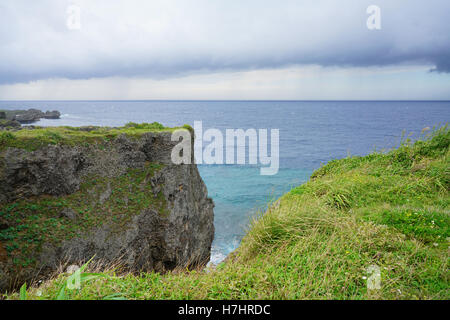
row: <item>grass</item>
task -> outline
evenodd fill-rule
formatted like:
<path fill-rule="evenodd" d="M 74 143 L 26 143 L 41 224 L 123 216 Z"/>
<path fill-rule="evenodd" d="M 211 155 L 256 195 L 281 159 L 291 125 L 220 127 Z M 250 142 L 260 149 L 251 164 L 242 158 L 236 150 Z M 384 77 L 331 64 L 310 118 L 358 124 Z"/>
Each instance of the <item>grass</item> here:
<path fill-rule="evenodd" d="M 163 275 L 155 273 L 122 274 L 109 269 L 101 273 L 104 277 L 94 279 L 77 290 L 66 292 L 68 299 L 103 299 L 114 295 L 130 299 L 446 299 L 450 298 L 448 269 L 450 232 L 449 208 L 450 166 L 449 155 L 450 133 L 446 125 L 413 144 L 406 139 L 398 149 L 385 153 L 374 153 L 364 157 L 352 157 L 332 161 L 315 172 L 307 183 L 296 188 L 279 199 L 253 221 L 239 248 L 223 264 L 204 270 L 179 270 Z M 52 299 L 57 298 L 59 289 L 67 280 L 67 275 L 62 274 L 54 279 L 27 291 L 27 299 Z M 381 271 L 381 289 L 368 289 L 367 283 L 373 265 Z M 17 293 L 7 298 L 19 298 Z"/>
<path fill-rule="evenodd" d="M 107 142 L 122 134 L 132 138 L 139 138 L 144 134 L 150 132 L 157 132 L 166 131 L 170 132 L 182 128 L 192 130 L 189 125 L 185 125 L 179 128 L 171 128 L 165 127 L 161 124 L 156 122 L 152 123 L 146 123 L 138 124 L 130 122 L 123 127 L 114 128 L 106 127 L 70 127 L 66 126 L 54 127 L 36 127 L 32 129 L 24 128 L 13 132 L 9 131 L 0 131 L 0 152 L 10 147 L 19 148 L 31 151 L 36 150 L 50 144 L 61 144 L 73 146 L 78 145 L 95 144 Z"/>

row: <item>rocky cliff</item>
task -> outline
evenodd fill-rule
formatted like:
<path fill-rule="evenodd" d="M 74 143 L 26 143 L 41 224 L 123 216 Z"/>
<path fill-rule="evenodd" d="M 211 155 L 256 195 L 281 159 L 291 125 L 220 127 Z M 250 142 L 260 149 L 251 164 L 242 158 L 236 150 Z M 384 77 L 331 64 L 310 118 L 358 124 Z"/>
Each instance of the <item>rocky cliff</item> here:
<path fill-rule="evenodd" d="M 53 110 L 55 111 L 48 111 L 44 112 L 40 110 L 36 109 L 29 109 L 27 110 L 0 110 L 0 119 L 6 119 L 12 121 L 18 121 L 16 122 L 27 124 L 35 122 L 41 119 L 59 119 L 61 115 L 59 111 Z"/>
<path fill-rule="evenodd" d="M 53 272 L 63 263 L 79 263 L 93 257 L 104 262 L 119 263 L 130 271 L 164 271 L 178 267 L 194 267 L 208 262 L 214 233 L 213 218 L 213 203 L 195 165 L 172 165 L 170 158 L 171 151 L 176 142 L 171 142 L 171 131 L 160 127 L 140 125 L 132 127 L 111 129 L 97 128 L 59 128 L 23 130 L 14 133 L 0 132 L 0 291 L 11 289 L 25 281 L 38 280 L 46 277 Z"/>

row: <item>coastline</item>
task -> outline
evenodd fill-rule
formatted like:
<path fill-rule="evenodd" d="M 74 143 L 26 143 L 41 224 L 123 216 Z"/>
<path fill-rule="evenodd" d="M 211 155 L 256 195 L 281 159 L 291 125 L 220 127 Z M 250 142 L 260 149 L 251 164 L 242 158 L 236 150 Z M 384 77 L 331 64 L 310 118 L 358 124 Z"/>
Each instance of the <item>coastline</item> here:
<path fill-rule="evenodd" d="M 449 225 L 448 200 L 448 178 L 450 131 L 445 126 L 413 144 L 406 141 L 398 148 L 387 153 L 378 153 L 332 161 L 314 172 L 310 180 L 283 196 L 255 221 L 236 252 L 214 269 L 186 272 L 181 270 L 163 275 L 152 273 L 135 276 L 130 274 L 116 275 L 110 271 L 104 271 L 105 279 L 96 279 L 85 284 L 81 291 L 70 293 L 69 299 L 100 299 L 107 295 L 116 294 L 128 299 L 317 299 L 325 298 L 340 299 L 448 299 L 447 280 Z M 29 299 L 51 299 L 57 288 L 66 281 L 67 275 L 62 274 L 41 287 L 29 289 Z M 374 266 L 378 267 L 381 275 L 381 287 L 368 288 Z M 119 284 L 134 288 L 133 292 L 115 290 Z M 90 290 L 93 285 L 98 292 Z"/>

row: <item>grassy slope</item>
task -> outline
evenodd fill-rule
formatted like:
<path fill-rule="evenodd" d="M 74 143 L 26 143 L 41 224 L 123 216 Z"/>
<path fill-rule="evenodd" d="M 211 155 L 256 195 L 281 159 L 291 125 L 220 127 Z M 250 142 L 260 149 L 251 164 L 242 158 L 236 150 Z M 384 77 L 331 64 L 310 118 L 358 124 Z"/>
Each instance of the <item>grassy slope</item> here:
<path fill-rule="evenodd" d="M 450 234 L 449 202 L 450 172 L 449 152 L 450 132 L 445 126 L 425 140 L 410 146 L 407 142 L 398 149 L 385 154 L 375 153 L 365 157 L 354 157 L 333 161 L 316 171 L 307 183 L 294 189 L 274 203 L 266 213 L 255 220 L 239 248 L 227 262 L 207 271 L 175 272 L 167 274 L 116 275 L 113 270 L 103 273 L 103 277 L 85 283 L 80 290 L 68 291 L 68 297 L 76 299 L 101 299 L 118 296 L 130 299 L 343 299 L 440 299 L 449 299 L 448 247 Z M 57 278 L 29 291 L 28 297 L 34 299 L 56 298 L 59 289 L 66 279 L 64 274 Z M 366 284 L 367 268 L 374 264 L 380 267 L 382 283 L 381 290 L 368 290 Z"/>

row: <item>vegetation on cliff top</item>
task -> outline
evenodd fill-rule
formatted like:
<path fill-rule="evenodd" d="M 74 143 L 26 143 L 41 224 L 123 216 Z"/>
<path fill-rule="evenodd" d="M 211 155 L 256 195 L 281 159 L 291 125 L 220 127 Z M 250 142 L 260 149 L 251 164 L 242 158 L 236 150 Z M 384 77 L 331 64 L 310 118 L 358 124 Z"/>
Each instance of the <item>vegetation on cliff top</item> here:
<path fill-rule="evenodd" d="M 0 130 L 0 151 L 10 147 L 25 149 L 31 151 L 36 150 L 42 147 L 50 144 L 81 145 L 107 142 L 122 134 L 132 137 L 137 138 L 148 132 L 152 132 L 173 131 L 181 128 L 174 128 L 165 127 L 161 124 L 157 122 L 139 124 L 130 122 L 123 127 L 111 128 L 113 127 L 70 127 L 66 126 L 54 127 L 23 127 L 22 129 L 15 131 Z M 189 125 L 184 125 L 182 128 L 192 130 Z"/>
<path fill-rule="evenodd" d="M 364 157 L 353 157 L 332 161 L 315 172 L 307 183 L 294 189 L 271 205 L 268 210 L 253 222 L 240 247 L 223 263 L 216 267 L 201 271 L 179 271 L 166 274 L 144 273 L 137 275 L 116 273 L 112 270 L 103 272 L 101 277 L 84 283 L 80 289 L 67 292 L 67 299 L 106 299 L 112 297 L 121 297 L 129 299 L 419 299 L 449 299 L 448 249 L 450 238 L 449 198 L 450 182 L 450 165 L 449 156 L 450 132 L 446 126 L 412 144 L 407 140 L 397 149 L 386 153 L 373 153 Z M 67 278 L 64 274 L 28 291 L 28 299 L 54 299 Z M 380 269 L 382 288 L 370 290 L 367 286 L 369 265 Z"/>

